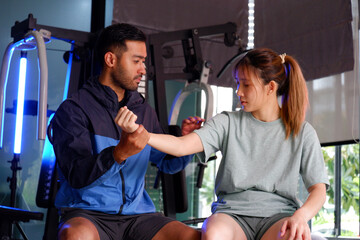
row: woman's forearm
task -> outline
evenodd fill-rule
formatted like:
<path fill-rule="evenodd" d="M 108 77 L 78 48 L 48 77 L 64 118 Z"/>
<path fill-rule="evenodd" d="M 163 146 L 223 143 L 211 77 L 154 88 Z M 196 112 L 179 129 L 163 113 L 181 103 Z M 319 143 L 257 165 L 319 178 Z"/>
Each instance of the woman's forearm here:
<path fill-rule="evenodd" d="M 301 208 L 298 209 L 293 215 L 298 214 L 302 216 L 306 221 L 308 221 L 314 217 L 319 211 L 322 207 L 326 199 L 326 188 L 325 184 L 321 183 L 319 183 L 314 185 L 308 189 L 309 193 L 309 195 L 306 201 Z"/>
<path fill-rule="evenodd" d="M 199 136 L 195 133 L 191 133 L 185 136 L 177 137 L 171 135 L 165 134 L 156 134 L 150 133 L 150 139 L 148 143 L 151 146 L 162 152 L 173 155 L 178 157 L 187 155 L 192 154 L 203 151 L 202 143 Z"/>

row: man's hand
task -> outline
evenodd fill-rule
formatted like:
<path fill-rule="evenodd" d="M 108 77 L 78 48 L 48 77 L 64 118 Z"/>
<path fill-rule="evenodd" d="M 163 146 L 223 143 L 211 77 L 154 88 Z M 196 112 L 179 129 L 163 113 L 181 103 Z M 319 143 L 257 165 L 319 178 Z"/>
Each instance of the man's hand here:
<path fill-rule="evenodd" d="M 123 131 L 121 137 L 120 141 L 113 151 L 113 155 L 116 162 L 120 163 L 127 159 L 129 157 L 138 153 L 145 147 L 149 140 L 150 136 L 147 130 L 141 125 L 139 125 L 139 126 L 135 132 L 131 133 L 127 133 Z"/>
<path fill-rule="evenodd" d="M 139 125 L 140 124 L 135 123 L 137 116 L 125 106 L 120 109 L 115 119 L 116 124 L 122 128 L 123 132 L 132 133 L 136 131 L 138 129 Z"/>
<path fill-rule="evenodd" d="M 197 117 L 188 117 L 188 118 L 183 120 L 182 123 L 182 128 L 181 126 L 182 131 L 182 135 L 184 136 L 192 132 L 196 129 L 202 128 L 201 127 L 202 124 L 205 120 L 203 118 Z"/>

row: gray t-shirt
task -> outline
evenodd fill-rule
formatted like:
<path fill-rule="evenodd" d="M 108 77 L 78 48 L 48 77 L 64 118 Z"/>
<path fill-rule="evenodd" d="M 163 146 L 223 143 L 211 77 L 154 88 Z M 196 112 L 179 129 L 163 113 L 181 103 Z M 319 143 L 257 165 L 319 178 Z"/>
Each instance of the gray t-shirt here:
<path fill-rule="evenodd" d="M 329 184 L 320 144 L 316 132 L 308 122 L 304 122 L 300 132 L 294 139 L 292 135 L 285 140 L 285 127 L 281 119 L 270 122 L 263 122 L 258 120 L 250 113 L 241 110 L 236 112 L 224 112 L 213 117 L 200 129 L 195 131 L 200 137 L 204 147 L 205 159 L 209 158 L 212 154 L 220 150 L 223 156 L 218 171 L 215 183 L 215 190 L 218 200 L 212 204 L 212 212 L 231 212 L 236 214 L 259 217 L 268 217 L 280 212 L 293 213 L 301 204 L 297 198 L 298 182 L 300 173 L 306 188 L 318 183 Z"/>

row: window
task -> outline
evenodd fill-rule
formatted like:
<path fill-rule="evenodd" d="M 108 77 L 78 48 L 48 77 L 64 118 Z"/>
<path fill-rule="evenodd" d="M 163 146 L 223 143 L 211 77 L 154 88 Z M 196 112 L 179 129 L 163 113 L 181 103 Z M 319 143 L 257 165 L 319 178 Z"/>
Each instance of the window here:
<path fill-rule="evenodd" d="M 327 197 L 326 202 L 318 214 L 312 221 L 312 231 L 320 234 L 330 239 L 339 237 L 346 238 L 359 237 L 359 230 L 360 226 L 359 221 L 359 144 L 345 144 L 347 145 L 328 146 L 322 148 L 325 162 L 330 180 L 330 186 L 327 192 Z"/>

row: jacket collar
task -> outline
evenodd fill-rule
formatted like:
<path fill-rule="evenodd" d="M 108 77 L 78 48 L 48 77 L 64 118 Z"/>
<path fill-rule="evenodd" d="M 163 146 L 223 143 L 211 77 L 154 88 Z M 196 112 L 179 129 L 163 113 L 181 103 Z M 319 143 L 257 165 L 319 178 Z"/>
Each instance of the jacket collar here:
<path fill-rule="evenodd" d="M 127 106 L 130 108 L 135 105 L 144 103 L 145 99 L 136 91 L 130 91 L 126 90 L 124 98 L 119 104 L 117 94 L 110 87 L 103 85 L 98 81 L 99 77 L 98 76 L 89 79 L 84 85 L 84 89 L 90 92 L 93 96 L 95 98 L 107 109 L 117 112 L 122 106 Z"/>

